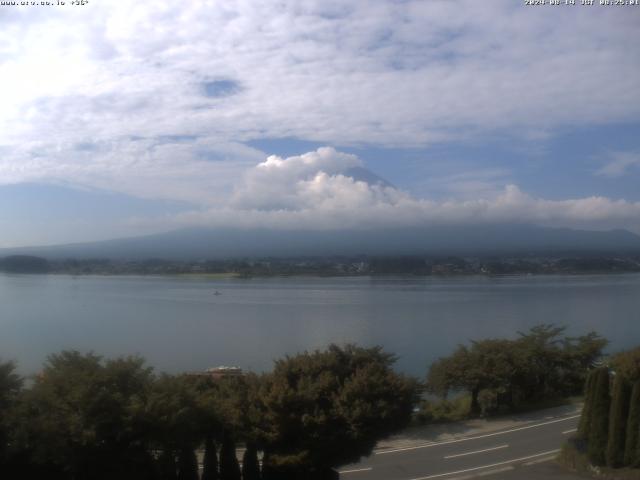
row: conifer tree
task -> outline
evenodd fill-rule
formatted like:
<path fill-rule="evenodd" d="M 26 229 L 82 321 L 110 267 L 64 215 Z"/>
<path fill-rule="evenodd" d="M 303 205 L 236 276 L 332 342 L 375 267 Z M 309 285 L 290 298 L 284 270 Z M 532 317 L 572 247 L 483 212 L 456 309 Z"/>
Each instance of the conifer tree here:
<path fill-rule="evenodd" d="M 178 480 L 199 480 L 197 458 L 193 449 L 191 448 L 184 448 L 180 450 L 178 461 Z"/>
<path fill-rule="evenodd" d="M 205 450 L 203 462 L 203 471 L 201 480 L 219 480 L 218 463 L 216 448 L 215 444 L 210 436 L 206 438 L 205 445 Z"/>
<path fill-rule="evenodd" d="M 220 457 L 220 480 L 241 480 L 241 473 L 239 464 L 236 455 L 235 443 L 231 435 L 226 432 L 223 436 L 223 440 Z"/>
<path fill-rule="evenodd" d="M 628 420 L 630 396 L 631 391 L 627 380 L 619 373 L 615 378 L 609 418 L 609 429 L 608 442 L 606 456 L 607 465 L 614 468 L 622 467 L 624 461 L 624 446 L 626 438 L 626 425 Z"/>
<path fill-rule="evenodd" d="M 277 480 L 277 473 L 275 472 L 270 458 L 271 456 L 268 451 L 263 451 L 263 457 L 261 473 L 262 480 Z"/>
<path fill-rule="evenodd" d="M 242 475 L 243 480 L 259 480 L 261 478 L 256 446 L 252 443 L 248 443 L 247 447 L 243 456 Z"/>
<path fill-rule="evenodd" d="M 604 465 L 606 462 L 606 452 L 608 440 L 609 417 L 610 405 L 610 381 L 608 368 L 604 367 L 599 369 L 594 382 L 594 393 L 589 430 L 588 445 L 588 455 L 590 460 L 596 465 Z"/>
<path fill-rule="evenodd" d="M 585 397 L 584 403 L 578 428 L 578 438 L 587 439 L 589 435 L 589 428 L 591 420 L 591 415 L 593 400 L 594 381 L 597 374 L 597 370 L 591 370 L 587 376 L 584 393 Z"/>
<path fill-rule="evenodd" d="M 636 381 L 633 386 L 630 403 L 630 409 L 626 429 L 626 440 L 624 454 L 624 464 L 627 466 L 640 466 L 640 381 Z"/>
<path fill-rule="evenodd" d="M 160 477 L 161 480 L 177 480 L 176 467 L 175 457 L 173 452 L 167 449 L 161 453 L 161 454 L 158 460 L 159 463 Z"/>

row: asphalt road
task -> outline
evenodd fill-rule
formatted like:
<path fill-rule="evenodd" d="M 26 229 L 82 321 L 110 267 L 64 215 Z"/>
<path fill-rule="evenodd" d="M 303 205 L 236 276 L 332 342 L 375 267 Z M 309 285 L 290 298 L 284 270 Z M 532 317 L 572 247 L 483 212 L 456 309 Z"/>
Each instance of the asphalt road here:
<path fill-rule="evenodd" d="M 487 478 L 519 478 L 526 479 L 551 478 L 553 468 L 545 465 L 556 456 L 561 446 L 576 429 L 579 415 L 573 415 L 543 419 L 521 426 L 500 431 L 459 438 L 446 441 L 380 451 L 356 464 L 340 468 L 340 478 L 344 480 L 428 480 L 432 479 L 457 480 L 481 476 Z M 563 478 L 568 478 L 561 473 L 555 472 Z M 549 474 L 539 475 L 545 470 Z"/>

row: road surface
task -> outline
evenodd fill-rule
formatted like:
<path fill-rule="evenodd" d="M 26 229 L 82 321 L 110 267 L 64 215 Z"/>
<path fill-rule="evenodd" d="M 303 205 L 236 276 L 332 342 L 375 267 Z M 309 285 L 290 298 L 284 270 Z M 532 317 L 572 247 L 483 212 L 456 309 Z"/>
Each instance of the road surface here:
<path fill-rule="evenodd" d="M 377 451 L 359 463 L 340 468 L 340 479 L 347 480 L 457 480 L 479 477 L 500 479 L 505 478 L 519 478 L 526 479 L 549 478 L 575 478 L 554 470 L 553 466 L 545 465 L 556 456 L 560 448 L 569 436 L 575 432 L 579 418 L 578 413 L 552 418 L 542 418 L 528 424 L 493 432 L 473 435 L 443 441 Z"/>

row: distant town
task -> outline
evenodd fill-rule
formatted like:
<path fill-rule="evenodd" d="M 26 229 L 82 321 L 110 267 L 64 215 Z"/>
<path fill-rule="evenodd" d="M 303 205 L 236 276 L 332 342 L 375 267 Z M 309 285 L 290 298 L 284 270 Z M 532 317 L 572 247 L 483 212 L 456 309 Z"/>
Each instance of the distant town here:
<path fill-rule="evenodd" d="M 418 276 L 441 275 L 522 275 L 547 274 L 580 274 L 640 272 L 640 254 L 628 256 L 586 256 L 446 257 L 400 256 L 368 257 L 280 258 L 179 261 L 159 259 L 134 260 L 82 259 L 49 260 L 39 257 L 22 255 L 0 258 L 0 271 L 11 273 L 41 273 L 79 275 L 203 275 L 244 277 L 302 275 L 337 276 L 414 275 Z"/>

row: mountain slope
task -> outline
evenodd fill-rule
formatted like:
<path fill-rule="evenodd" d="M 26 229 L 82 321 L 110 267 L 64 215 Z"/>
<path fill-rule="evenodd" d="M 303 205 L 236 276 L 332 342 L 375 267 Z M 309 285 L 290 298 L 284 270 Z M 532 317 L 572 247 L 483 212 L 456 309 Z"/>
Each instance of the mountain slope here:
<path fill-rule="evenodd" d="M 479 255 L 601 253 L 619 253 L 640 252 L 640 237 L 626 230 L 594 231 L 548 228 L 526 225 L 486 225 L 482 226 L 454 226 L 420 227 L 374 230 L 308 231 L 253 229 L 249 230 L 192 228 L 154 235 L 89 243 L 0 250 L 0 256 L 12 254 L 27 254 L 55 258 L 95 258 L 132 259 L 151 258 L 184 259 L 274 256 L 278 257 L 348 255 L 403 255 L 407 254 L 444 255 Z"/>

